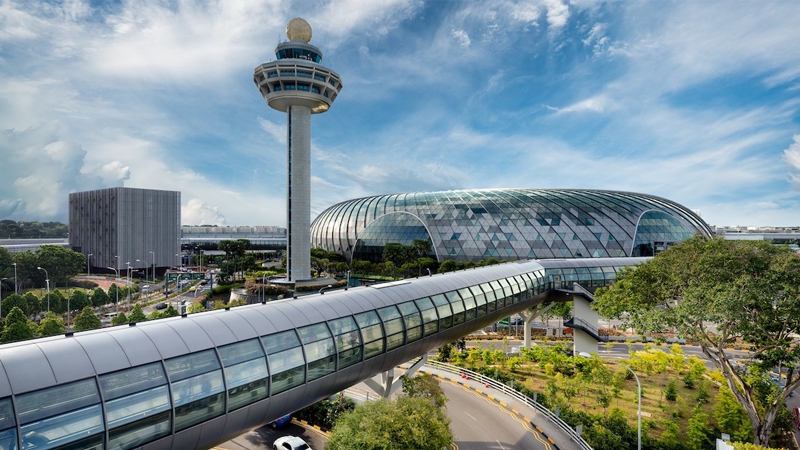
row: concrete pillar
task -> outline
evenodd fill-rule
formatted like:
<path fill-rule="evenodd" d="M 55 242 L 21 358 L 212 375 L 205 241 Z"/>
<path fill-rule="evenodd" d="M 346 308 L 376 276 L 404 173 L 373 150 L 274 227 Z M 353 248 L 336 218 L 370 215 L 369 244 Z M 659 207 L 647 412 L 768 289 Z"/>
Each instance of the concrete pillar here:
<path fill-rule="evenodd" d="M 524 330 L 523 347 L 527 348 L 531 347 L 531 328 L 534 317 L 534 313 L 530 310 L 527 310 L 520 313 L 524 321 Z"/>
<path fill-rule="evenodd" d="M 289 107 L 288 116 L 288 125 L 287 148 L 288 154 L 287 225 L 288 231 L 287 254 L 287 275 L 289 281 L 307 280 L 311 278 L 310 273 L 310 168 L 311 164 L 310 159 L 311 111 L 309 107 L 294 105 Z"/>
<path fill-rule="evenodd" d="M 573 317 L 577 319 L 583 324 L 591 328 L 594 333 L 597 334 L 599 318 L 598 313 L 591 308 L 590 300 L 583 296 L 579 295 L 573 295 Z M 576 355 L 582 352 L 589 353 L 597 353 L 597 345 L 598 341 L 596 337 L 585 331 L 577 328 L 573 328 L 573 350 Z"/>

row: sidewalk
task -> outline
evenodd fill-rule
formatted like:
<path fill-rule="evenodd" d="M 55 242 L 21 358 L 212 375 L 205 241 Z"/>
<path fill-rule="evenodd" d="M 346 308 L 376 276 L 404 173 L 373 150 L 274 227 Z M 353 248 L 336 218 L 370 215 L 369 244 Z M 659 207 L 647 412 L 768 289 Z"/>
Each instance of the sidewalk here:
<path fill-rule="evenodd" d="M 499 404 L 532 425 L 553 445 L 553 449 L 570 450 L 579 448 L 575 442 L 560 428 L 532 407 L 493 388 L 484 385 L 474 380 L 461 378 L 455 374 L 427 366 L 423 366 L 420 370 L 436 377 L 456 383 L 483 395 Z"/>

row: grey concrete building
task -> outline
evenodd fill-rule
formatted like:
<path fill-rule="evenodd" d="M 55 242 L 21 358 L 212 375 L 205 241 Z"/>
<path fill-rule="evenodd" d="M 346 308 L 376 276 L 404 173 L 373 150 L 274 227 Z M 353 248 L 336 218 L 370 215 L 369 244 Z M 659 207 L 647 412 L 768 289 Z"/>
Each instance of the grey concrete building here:
<path fill-rule="evenodd" d="M 167 267 L 178 265 L 180 246 L 180 192 L 137 188 L 116 187 L 90 191 L 71 193 L 69 197 L 69 246 L 85 255 L 92 255 L 89 260 L 91 266 L 97 268 L 115 267 L 119 269 L 126 269 L 128 261 L 133 268 Z"/>

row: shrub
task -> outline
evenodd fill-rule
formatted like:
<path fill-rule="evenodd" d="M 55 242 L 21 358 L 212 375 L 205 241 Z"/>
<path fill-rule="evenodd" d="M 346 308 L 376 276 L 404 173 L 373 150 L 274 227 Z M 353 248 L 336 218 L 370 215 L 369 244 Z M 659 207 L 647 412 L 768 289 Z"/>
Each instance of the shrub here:
<path fill-rule="evenodd" d="M 666 386 L 664 392 L 665 399 L 673 402 L 677 400 L 677 391 L 676 384 L 674 380 L 670 380 Z"/>

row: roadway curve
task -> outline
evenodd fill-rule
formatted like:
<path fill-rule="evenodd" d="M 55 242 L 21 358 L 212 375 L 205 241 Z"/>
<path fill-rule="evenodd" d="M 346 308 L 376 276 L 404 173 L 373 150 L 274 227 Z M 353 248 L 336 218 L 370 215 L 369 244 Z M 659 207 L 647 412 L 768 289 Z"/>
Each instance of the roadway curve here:
<path fill-rule="evenodd" d="M 498 450 L 553 450 L 542 435 L 511 412 L 490 400 L 460 385 L 447 381 L 441 380 L 440 385 L 447 397 L 447 414 L 451 421 L 451 429 L 455 438 L 456 446 L 459 450 L 485 450 L 489 449 Z"/>

